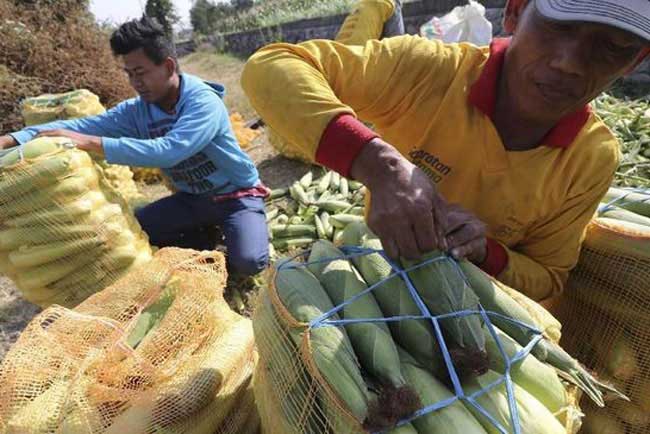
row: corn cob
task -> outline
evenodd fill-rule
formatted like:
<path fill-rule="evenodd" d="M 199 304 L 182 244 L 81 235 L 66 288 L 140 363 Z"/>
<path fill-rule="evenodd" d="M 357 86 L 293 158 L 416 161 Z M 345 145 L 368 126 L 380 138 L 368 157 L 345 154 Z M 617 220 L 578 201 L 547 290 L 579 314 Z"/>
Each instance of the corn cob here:
<path fill-rule="evenodd" d="M 76 270 L 90 263 L 102 253 L 101 249 L 96 249 L 89 251 L 85 251 L 79 254 L 50 262 L 40 267 L 37 274 L 34 270 L 19 270 L 16 274 L 16 282 L 18 287 L 25 291 L 29 291 L 30 289 L 43 287 L 62 278 Z"/>
<path fill-rule="evenodd" d="M 165 285 L 165 288 L 157 300 L 142 311 L 127 338 L 127 344 L 135 350 L 138 346 L 149 333 L 156 329 L 171 306 L 176 297 L 176 293 L 179 288 L 179 282 L 173 278 Z"/>
<path fill-rule="evenodd" d="M 316 227 L 312 225 L 298 224 L 293 224 L 289 225 L 271 225 L 270 228 L 272 232 L 274 237 L 290 237 L 311 236 L 315 237 L 317 233 Z"/>
<path fill-rule="evenodd" d="M 327 236 L 327 238 L 331 238 L 333 235 L 334 228 L 330 221 L 330 214 L 325 211 L 321 214 L 320 218 L 322 223 L 323 223 L 323 227 Z"/>
<path fill-rule="evenodd" d="M 348 225 L 352 223 L 360 223 L 364 222 L 364 217 L 362 216 L 347 214 L 335 214 L 330 217 L 330 220 L 333 226 L 340 229 L 344 229 Z"/>
<path fill-rule="evenodd" d="M 646 226 L 650 226 L 650 218 L 635 213 L 618 207 L 609 207 L 606 211 L 599 213 L 599 217 L 606 218 L 610 218 L 615 220 L 624 221 L 637 224 Z"/>
<path fill-rule="evenodd" d="M 299 181 L 301 186 L 305 189 L 309 188 L 311 186 L 313 178 L 313 173 L 309 170 Z"/>
<path fill-rule="evenodd" d="M 596 331 L 589 336 L 588 345 L 602 360 L 604 367 L 609 374 L 617 380 L 630 381 L 640 376 L 640 367 L 634 347 L 628 336 L 620 329 L 618 329 L 616 335 L 606 341 L 600 333 Z"/>
<path fill-rule="evenodd" d="M 67 396 L 70 383 L 62 381 L 53 383 L 50 387 L 15 413 L 7 422 L 6 429 L 6 434 L 15 434 L 45 432 L 54 432 L 62 415 L 64 404 Z"/>
<path fill-rule="evenodd" d="M 599 251 L 603 251 L 621 256 L 629 256 L 635 258 L 645 259 L 650 258 L 650 243 L 647 242 L 650 237 L 650 229 L 646 226 L 633 223 L 605 218 L 598 218 L 588 226 L 584 246 L 592 248 Z"/>
<path fill-rule="evenodd" d="M 647 427 L 650 423 L 650 413 L 644 412 L 640 406 L 633 402 L 627 402 L 623 400 L 617 400 L 608 403 L 607 405 L 611 412 L 617 416 L 620 420 L 633 427 L 638 428 Z"/>
<path fill-rule="evenodd" d="M 564 378 L 570 380 L 579 387 L 599 406 L 604 406 L 602 389 L 622 396 L 617 390 L 599 381 L 594 377 L 574 359 L 559 346 L 543 339 L 533 348 L 533 354 L 539 361 L 548 363 L 562 372 Z M 509 297 L 480 270 L 468 261 L 460 261 L 460 265 L 471 286 L 479 297 L 482 306 L 488 311 L 492 311 L 527 324 L 533 324 L 534 320 L 530 316 L 519 304 Z M 534 336 L 535 333 L 495 316 L 490 321 L 523 346 L 527 345 Z"/>
<path fill-rule="evenodd" d="M 291 197 L 298 202 L 306 206 L 310 206 L 310 201 L 305 191 L 299 181 L 296 181 L 289 189 Z"/>
<path fill-rule="evenodd" d="M 345 332 L 337 327 L 323 326 L 309 330 L 311 341 L 311 353 L 315 362 L 324 378 L 355 417 L 361 422 L 365 421 L 368 414 L 368 392 L 358 367 L 358 363 L 352 346 Z M 284 306 L 297 321 L 308 324 L 335 308 L 317 278 L 305 268 L 293 263 L 297 268 L 283 268 L 277 271 L 274 282 L 277 293 Z M 303 330 L 293 328 L 290 332 L 295 344 L 301 346 Z M 335 314 L 331 319 L 337 319 Z"/>
<path fill-rule="evenodd" d="M 277 249 L 285 250 L 291 248 L 305 247 L 313 243 L 317 239 L 314 237 L 304 237 L 302 238 L 280 238 L 272 240 L 272 245 Z"/>
<path fill-rule="evenodd" d="M 89 181 L 79 176 L 74 176 L 64 179 L 56 184 L 28 194 L 17 200 L 8 201 L 0 205 L 0 218 L 4 219 L 35 211 L 43 211 L 45 206 L 51 205 L 54 200 L 60 206 L 65 202 L 73 200 L 90 191 Z"/>
<path fill-rule="evenodd" d="M 273 189 L 270 193 L 268 200 L 271 200 L 286 196 L 289 192 L 289 189 L 279 188 L 277 189 Z"/>
<path fill-rule="evenodd" d="M 9 259 L 14 266 L 19 269 L 40 266 L 44 264 L 84 252 L 88 252 L 101 246 L 102 242 L 95 238 L 89 239 L 81 239 L 68 242 L 59 242 L 35 246 L 23 246 L 9 254 Z"/>
<path fill-rule="evenodd" d="M 372 291 L 385 317 L 412 316 L 418 316 L 422 314 L 401 277 L 397 275 L 390 278 L 394 273 L 389 263 L 378 253 L 353 257 L 352 261 L 369 285 L 374 285 L 383 282 Z M 389 326 L 395 341 L 409 352 L 419 364 L 437 375 L 444 376 L 446 369 L 432 324 L 427 320 L 405 320 L 390 322 Z M 349 241 L 364 248 L 376 250 L 382 250 L 381 241 L 363 225 L 359 225 L 361 230 L 365 230 L 365 235 L 359 240 L 355 240 L 348 234 Z M 346 233 L 351 232 L 346 228 Z"/>
<path fill-rule="evenodd" d="M 341 193 L 344 197 L 347 197 L 349 193 L 349 186 L 347 178 L 343 177 L 341 177 L 340 180 L 340 187 L 339 189 Z"/>
<path fill-rule="evenodd" d="M 354 191 L 358 190 L 363 187 L 363 184 L 357 181 L 353 180 L 349 180 L 349 186 L 350 190 Z"/>
<path fill-rule="evenodd" d="M 494 281 L 495 284 L 527 311 L 530 316 L 534 321 L 534 325 L 538 327 L 549 339 L 556 343 L 560 342 L 561 334 L 561 323 L 547 310 L 542 306 L 526 296 L 522 293 L 505 285 L 498 281 Z"/>
<path fill-rule="evenodd" d="M 331 181 L 332 175 L 333 172 L 329 171 L 318 181 L 317 191 L 319 194 L 323 194 L 329 187 Z"/>
<path fill-rule="evenodd" d="M 9 218 L 4 223 L 9 227 L 15 228 L 33 226 L 56 223 L 56 224 L 73 223 L 81 217 L 89 214 L 99 206 L 106 203 L 102 194 L 98 192 L 89 192 L 83 196 L 69 203 L 41 211 L 21 215 Z"/>
<path fill-rule="evenodd" d="M 512 380 L 542 403 L 551 413 L 556 414 L 569 405 L 566 391 L 555 370 L 551 367 L 539 361 L 532 355 L 528 355 L 522 360 L 512 365 L 510 373 Z M 486 346 L 490 362 L 490 369 L 500 374 L 504 374 L 506 370 L 506 364 L 492 335 L 486 329 Z M 511 338 L 494 326 L 495 332 L 499 339 L 506 356 L 511 359 L 521 351 L 522 347 Z"/>
<path fill-rule="evenodd" d="M 80 152 L 67 151 L 67 153 L 50 157 L 42 160 L 37 160 L 30 164 L 28 168 L 21 170 L 12 171 L 11 179 L 0 179 L 0 192 L 2 192 L 3 202 L 10 198 L 15 198 L 47 185 L 51 183 L 52 179 L 60 178 L 68 173 L 72 173 L 76 170 L 90 165 L 91 161 L 87 154 Z"/>
<path fill-rule="evenodd" d="M 514 393 L 522 433 L 529 434 L 566 434 L 566 430 L 548 409 L 522 388 L 513 382 Z M 509 433 L 513 432 L 505 384 L 504 382 L 489 391 L 476 397 L 476 401 Z M 488 371 L 486 374 L 466 380 L 463 385 L 466 394 L 472 394 L 484 390 L 491 384 L 502 377 L 494 371 Z M 481 412 L 468 403 L 466 406 L 489 434 L 502 434 Z"/>
<path fill-rule="evenodd" d="M 352 205 L 346 201 L 340 200 L 329 199 L 327 200 L 320 200 L 315 203 L 320 208 L 326 211 L 336 213 L 342 211 L 351 207 Z"/>
<path fill-rule="evenodd" d="M 279 211 L 279 209 L 275 208 L 273 209 L 272 209 L 267 212 L 266 213 L 266 220 L 267 222 L 271 221 L 278 215 Z"/>
<path fill-rule="evenodd" d="M 408 275 L 423 301 L 432 315 L 441 315 L 470 310 L 478 310 L 479 304 L 479 299 L 470 287 L 466 284 L 455 263 L 450 259 L 442 256 L 437 252 L 432 252 L 422 257 L 422 262 L 437 258 L 441 259 L 409 271 Z M 441 320 L 440 325 L 449 335 L 451 339 L 451 353 L 457 367 L 462 375 L 481 374 L 487 370 L 488 361 L 485 346 L 485 339 L 482 328 L 482 319 L 476 314 L 466 316 L 457 316 Z M 403 268 L 408 269 L 419 263 L 412 261 L 402 260 Z"/>
<path fill-rule="evenodd" d="M 334 191 L 335 191 L 339 190 L 340 186 L 341 178 L 340 174 L 338 172 L 332 171 L 332 174 L 330 182 L 330 189 Z"/>
<path fill-rule="evenodd" d="M 610 187 L 601 202 L 612 203 L 619 207 L 646 217 L 650 217 L 650 195 L 644 194 L 640 192 L 621 189 L 613 187 Z"/>
<path fill-rule="evenodd" d="M 419 433 L 471 434 L 485 434 L 485 431 L 471 413 L 459 401 L 437 411 L 428 413 L 413 420 L 412 424 L 416 427 Z M 424 407 L 455 397 L 448 389 L 426 370 L 421 368 L 414 359 L 403 350 L 400 350 L 401 368 L 410 386 L 415 389 Z"/>
<path fill-rule="evenodd" d="M 328 239 L 328 237 L 322 222 L 319 216 L 318 215 L 314 215 L 314 220 L 317 232 L 317 234 L 319 239 Z"/>
<path fill-rule="evenodd" d="M 406 382 L 400 371 L 399 355 L 388 328 L 385 323 L 378 323 L 360 322 L 345 326 L 353 347 L 364 369 L 374 376 L 385 386 L 396 389 L 406 397 L 411 391 L 406 388 Z M 314 244 L 310 255 L 308 267 L 321 283 L 333 302 L 340 305 L 366 290 L 367 286 L 354 267 L 344 258 L 343 253 L 328 241 L 319 241 Z M 350 320 L 356 319 L 383 318 L 383 315 L 372 293 L 368 293 L 360 299 L 346 306 L 340 311 L 343 319 Z M 399 419 L 414 410 L 413 404 L 417 405 L 417 401 L 414 397 L 412 403 L 405 402 L 407 408 L 401 409 L 396 409 L 395 417 Z"/>

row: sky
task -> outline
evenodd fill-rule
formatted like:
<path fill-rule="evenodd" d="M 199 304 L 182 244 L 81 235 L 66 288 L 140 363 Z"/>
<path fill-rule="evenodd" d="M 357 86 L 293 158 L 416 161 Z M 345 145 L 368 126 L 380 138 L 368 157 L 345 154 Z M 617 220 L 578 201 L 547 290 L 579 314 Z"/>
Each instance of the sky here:
<path fill-rule="evenodd" d="M 118 24 L 133 18 L 137 18 L 141 16 L 147 0 L 91 0 L 91 10 L 99 21 L 109 21 Z M 189 27 L 189 11 L 191 6 L 192 0 L 172 0 L 174 4 L 177 13 L 181 18 L 181 27 Z"/>

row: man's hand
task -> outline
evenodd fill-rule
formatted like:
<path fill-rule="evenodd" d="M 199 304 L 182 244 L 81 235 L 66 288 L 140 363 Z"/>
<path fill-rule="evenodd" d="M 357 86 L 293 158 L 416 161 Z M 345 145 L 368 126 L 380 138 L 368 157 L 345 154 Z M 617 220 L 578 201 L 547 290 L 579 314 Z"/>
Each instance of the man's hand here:
<path fill-rule="evenodd" d="M 389 144 L 379 139 L 374 139 L 364 147 L 353 163 L 350 174 L 369 188 L 371 195 L 371 202 L 368 217 L 368 226 L 381 239 L 384 249 L 391 258 L 404 257 L 410 259 L 417 259 L 427 252 L 437 249 L 446 250 L 445 241 L 446 220 L 444 215 L 445 203 L 429 178 L 418 168 L 410 162 Z"/>
<path fill-rule="evenodd" d="M 87 135 L 62 129 L 43 131 L 36 136 L 39 137 L 64 137 L 69 138 L 76 147 L 82 150 L 101 155 L 104 154 L 101 137 Z"/>
<path fill-rule="evenodd" d="M 5 149 L 7 149 L 18 145 L 18 144 L 13 137 L 9 135 L 4 135 L 6 136 L 0 136 L 0 150 Z"/>
<path fill-rule="evenodd" d="M 449 253 L 456 259 L 466 258 L 475 264 L 480 265 L 486 260 L 487 252 L 486 225 L 470 212 L 455 204 L 449 204 L 446 209 L 447 225 L 446 239 L 449 249 Z"/>

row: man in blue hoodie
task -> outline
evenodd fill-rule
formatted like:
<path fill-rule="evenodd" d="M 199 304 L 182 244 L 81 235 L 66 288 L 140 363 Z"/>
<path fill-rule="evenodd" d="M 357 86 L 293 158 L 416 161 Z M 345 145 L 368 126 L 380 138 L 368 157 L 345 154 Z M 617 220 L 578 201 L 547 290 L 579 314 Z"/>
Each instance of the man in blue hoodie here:
<path fill-rule="evenodd" d="M 114 54 L 121 57 L 131 85 L 140 96 L 123 102 L 101 115 L 73 120 L 59 121 L 27 128 L 0 138 L 0 149 L 22 144 L 37 136 L 64 136 L 70 138 L 78 148 L 103 155 L 109 163 L 136 166 L 161 168 L 172 181 L 178 192 L 138 210 L 136 216 L 154 246 L 173 246 L 205 250 L 213 250 L 217 243 L 217 226 L 221 227 L 228 252 L 228 267 L 231 273 L 251 275 L 261 271 L 268 263 L 268 239 L 263 200 L 269 190 L 260 183 L 257 169 L 247 154 L 242 151 L 233 133 L 228 112 L 222 100 L 224 86 L 205 82 L 194 76 L 180 73 L 173 45 L 165 36 L 161 25 L 145 17 L 124 24 L 112 34 L 110 43 Z"/>

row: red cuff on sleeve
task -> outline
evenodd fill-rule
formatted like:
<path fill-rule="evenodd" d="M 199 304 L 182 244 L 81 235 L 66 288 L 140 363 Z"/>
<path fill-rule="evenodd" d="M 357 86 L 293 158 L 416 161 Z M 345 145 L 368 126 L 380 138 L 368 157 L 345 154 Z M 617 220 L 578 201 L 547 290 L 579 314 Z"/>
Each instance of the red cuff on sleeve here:
<path fill-rule="evenodd" d="M 508 255 L 505 247 L 495 240 L 491 238 L 487 238 L 487 253 L 485 261 L 480 266 L 481 269 L 488 274 L 494 277 L 498 276 L 506 267 L 508 263 Z"/>
<path fill-rule="evenodd" d="M 353 162 L 365 144 L 378 137 L 379 135 L 359 121 L 352 115 L 348 114 L 343 114 L 332 119 L 326 128 L 321 138 L 316 154 L 316 161 L 320 164 L 332 169 L 344 176 L 349 177 L 349 173 Z"/>

